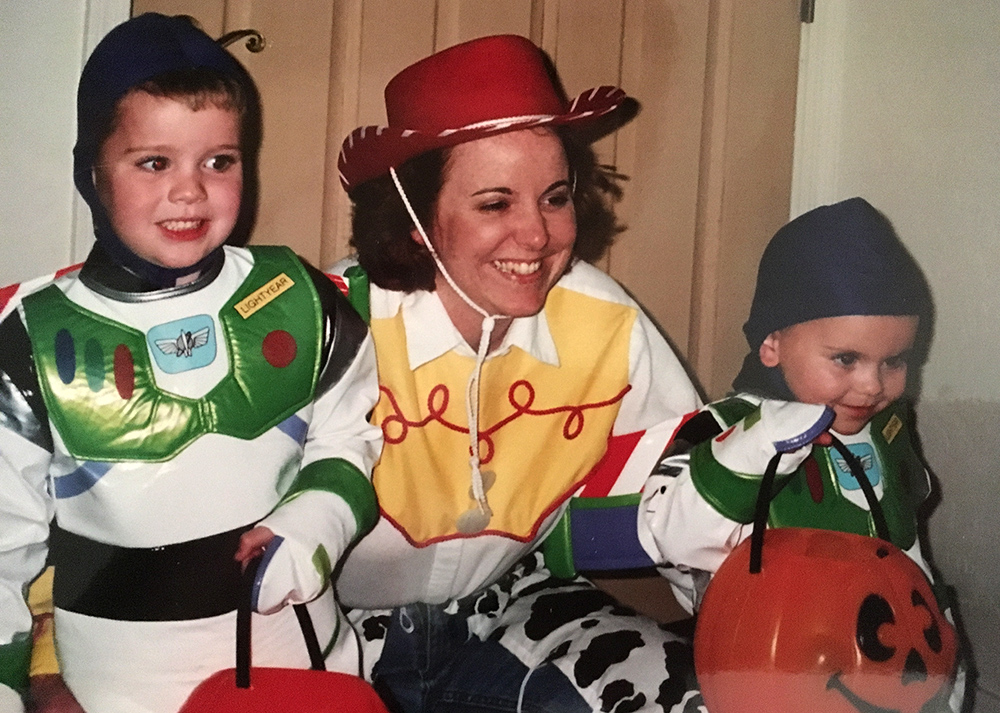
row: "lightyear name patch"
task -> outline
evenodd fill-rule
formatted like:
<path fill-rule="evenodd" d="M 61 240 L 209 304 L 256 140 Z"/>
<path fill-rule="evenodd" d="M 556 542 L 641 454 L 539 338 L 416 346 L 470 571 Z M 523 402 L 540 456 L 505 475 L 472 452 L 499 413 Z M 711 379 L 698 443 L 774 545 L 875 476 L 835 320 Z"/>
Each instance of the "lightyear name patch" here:
<path fill-rule="evenodd" d="M 254 293 L 235 305 L 237 312 L 245 319 L 249 317 L 295 284 L 285 273 L 281 273 Z"/>
<path fill-rule="evenodd" d="M 205 367 L 214 361 L 217 351 L 214 321 L 209 315 L 202 314 L 170 322 L 151 328 L 147 334 L 149 350 L 159 368 L 166 373 L 174 374 Z"/>
<path fill-rule="evenodd" d="M 903 426 L 901 419 L 895 414 L 893 414 L 882 431 L 883 436 L 888 444 L 891 444 Z"/>

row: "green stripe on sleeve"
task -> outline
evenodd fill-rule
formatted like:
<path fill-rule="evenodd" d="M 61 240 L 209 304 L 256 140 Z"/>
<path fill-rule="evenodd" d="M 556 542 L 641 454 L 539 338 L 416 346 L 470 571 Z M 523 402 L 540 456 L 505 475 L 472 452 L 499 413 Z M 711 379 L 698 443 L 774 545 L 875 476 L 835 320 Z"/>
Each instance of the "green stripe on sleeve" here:
<path fill-rule="evenodd" d="M 762 475 L 738 473 L 727 469 L 716 460 L 712 451 L 712 441 L 707 441 L 699 444 L 692 449 L 690 457 L 690 465 L 692 481 L 700 495 L 717 511 L 731 520 L 746 524 L 753 521 L 756 502 L 762 479 Z M 772 498 L 795 473 L 776 477 L 772 489 Z"/>
<path fill-rule="evenodd" d="M 573 558 L 571 533 L 570 528 L 570 510 L 567 508 L 553 529 L 548 535 L 542 545 L 545 564 L 553 576 L 557 578 L 570 579 L 574 578 L 577 574 Z"/>
<path fill-rule="evenodd" d="M 308 465 L 299 472 L 282 501 L 284 503 L 307 491 L 325 491 L 341 496 L 351 508 L 357 523 L 357 539 L 368 532 L 374 527 L 378 518 L 379 510 L 374 489 L 370 481 L 358 468 L 348 461 L 340 458 L 331 458 L 317 461 Z"/>

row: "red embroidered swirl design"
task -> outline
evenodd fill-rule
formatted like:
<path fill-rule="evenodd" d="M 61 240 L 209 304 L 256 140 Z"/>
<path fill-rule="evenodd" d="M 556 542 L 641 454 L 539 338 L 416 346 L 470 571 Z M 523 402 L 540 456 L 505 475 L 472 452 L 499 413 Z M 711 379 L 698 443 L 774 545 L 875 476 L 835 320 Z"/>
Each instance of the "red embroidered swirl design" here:
<path fill-rule="evenodd" d="M 544 409 L 532 409 L 536 391 L 528 380 L 520 380 L 513 383 L 508 390 L 508 401 L 513 409 L 512 413 L 487 429 L 480 431 L 479 438 L 486 451 L 480 454 L 482 464 L 489 463 L 494 454 L 494 435 L 511 422 L 525 416 L 542 416 L 567 413 L 562 431 L 564 439 L 573 440 L 582 433 L 585 423 L 585 411 L 608 407 L 622 400 L 632 386 L 628 385 L 611 399 L 579 405 L 567 405 Z M 418 421 L 410 420 L 403 413 L 392 391 L 380 384 L 380 391 L 387 398 L 393 413 L 383 419 L 381 427 L 386 444 L 396 445 L 405 441 L 411 428 L 422 428 L 432 422 L 436 422 L 453 431 L 467 434 L 469 429 L 450 422 L 443 417 L 450 400 L 450 390 L 443 384 L 438 384 L 428 393 L 427 404 L 428 416 Z"/>

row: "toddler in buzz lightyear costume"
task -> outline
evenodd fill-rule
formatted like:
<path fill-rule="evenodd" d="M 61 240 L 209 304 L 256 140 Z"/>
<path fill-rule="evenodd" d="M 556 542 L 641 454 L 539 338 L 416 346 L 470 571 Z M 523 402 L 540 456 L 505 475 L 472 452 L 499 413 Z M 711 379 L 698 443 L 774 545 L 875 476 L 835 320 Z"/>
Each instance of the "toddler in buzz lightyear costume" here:
<path fill-rule="evenodd" d="M 328 580 L 344 549 L 373 525 L 378 513 L 369 473 L 381 447 L 380 434 L 366 419 L 378 396 L 373 348 L 366 326 L 329 279 L 281 247 L 231 247 L 250 222 L 259 112 L 253 81 L 235 59 L 187 20 L 148 13 L 119 25 L 99 44 L 83 70 L 78 93 L 78 135 L 74 155 L 74 181 L 92 211 L 97 242 L 82 267 L 0 292 L 0 711 L 21 711 L 31 647 L 31 617 L 24 594 L 48 561 L 53 565 L 56 648 L 64 682 L 85 710 L 103 713 L 174 713 L 200 681 L 232 665 L 241 564 L 262 555 L 253 595 L 255 614 L 253 646 L 254 665 L 307 668 L 309 659 L 291 603 L 307 602 L 330 669 L 359 674 L 358 647 L 351 628 L 343 624 Z"/>
<path fill-rule="evenodd" d="M 685 423 L 646 484 L 640 508 L 640 541 L 657 554 L 680 602 L 690 611 L 696 611 L 709 581 L 729 553 L 752 532 L 755 506 L 762 476 L 774 455 L 781 453 L 767 521 L 769 527 L 807 527 L 884 537 L 904 551 L 935 581 L 917 536 L 919 512 L 932 487 L 917 447 L 906 389 L 909 365 L 921 363 L 929 338 L 932 314 L 930 291 L 922 272 L 885 217 L 864 199 L 856 197 L 804 213 L 778 231 L 762 255 L 750 316 L 743 329 L 751 347 L 729 397 L 713 403 Z M 941 710 L 961 710 L 965 670 L 960 666 L 949 704 L 938 701 Z M 941 607 L 948 614 L 947 594 L 939 579 L 935 587 Z M 855 470 L 829 436 L 839 439 L 856 463 Z M 874 513 L 866 489 L 879 501 Z"/>

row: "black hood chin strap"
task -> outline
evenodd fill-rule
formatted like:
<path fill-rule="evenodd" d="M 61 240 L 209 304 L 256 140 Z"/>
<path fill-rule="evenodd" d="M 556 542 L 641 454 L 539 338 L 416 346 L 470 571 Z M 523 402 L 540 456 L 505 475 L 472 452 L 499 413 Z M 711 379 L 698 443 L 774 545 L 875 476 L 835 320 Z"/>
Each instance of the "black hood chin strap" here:
<path fill-rule="evenodd" d="M 220 250 L 212 253 L 199 263 L 204 265 L 195 278 L 180 285 L 173 284 L 165 286 L 151 281 L 110 256 L 100 242 L 93 247 L 84 264 L 80 274 L 81 280 L 89 287 L 97 292 L 121 301 L 132 301 L 147 293 L 161 293 L 168 291 L 178 294 L 194 291 L 214 280 L 221 270 L 225 261 L 225 252 Z"/>
<path fill-rule="evenodd" d="M 779 367 L 768 367 L 763 365 L 756 350 L 751 350 L 745 358 L 740 371 L 733 382 L 733 389 L 737 392 L 747 392 L 764 398 L 788 401 L 797 401 L 787 384 Z"/>
<path fill-rule="evenodd" d="M 223 249 L 222 244 L 193 265 L 177 268 L 167 268 L 144 259 L 127 247 L 113 228 L 103 204 L 98 197 L 92 183 L 92 179 L 88 177 L 90 188 L 86 191 L 78 187 L 90 207 L 94 225 L 94 233 L 97 243 L 109 258 L 155 287 L 162 288 L 175 286 L 180 279 L 200 272 L 219 258 Z"/>

